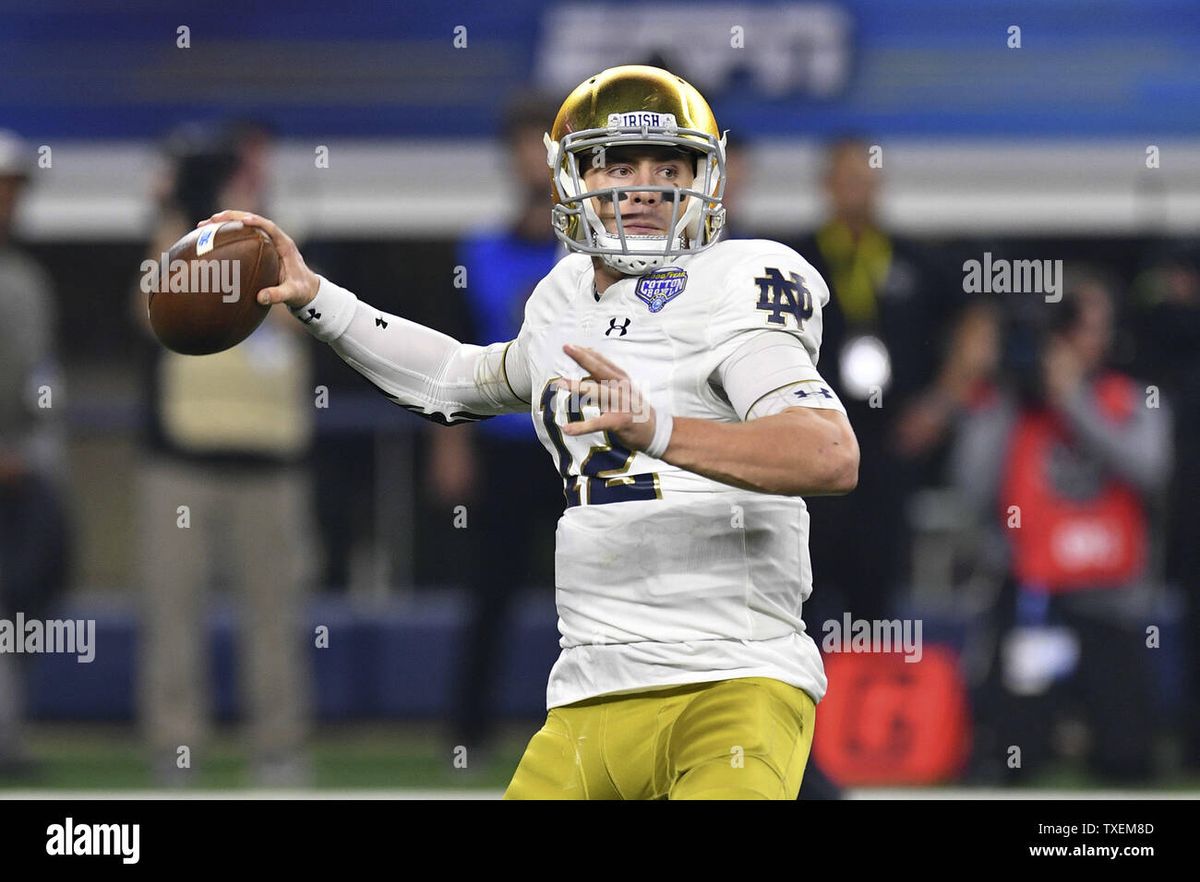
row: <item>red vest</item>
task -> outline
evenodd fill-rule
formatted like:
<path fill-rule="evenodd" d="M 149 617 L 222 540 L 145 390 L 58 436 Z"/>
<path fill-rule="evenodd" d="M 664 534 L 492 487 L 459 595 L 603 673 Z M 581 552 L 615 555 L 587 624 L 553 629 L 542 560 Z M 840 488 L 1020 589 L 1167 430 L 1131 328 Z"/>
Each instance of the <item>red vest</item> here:
<path fill-rule="evenodd" d="M 1043 586 L 1053 594 L 1087 587 L 1115 587 L 1129 583 L 1141 574 L 1146 557 L 1147 517 L 1139 495 L 1129 484 L 1109 474 L 1103 475 L 1094 497 L 1084 500 L 1067 498 L 1054 483 L 1050 472 L 1054 448 L 1059 447 L 1059 460 L 1078 458 L 1077 445 L 1062 417 L 1045 409 L 1021 413 L 1011 434 L 1000 498 L 1002 523 L 1008 526 L 1015 575 L 1023 584 Z M 1103 416 L 1117 424 L 1129 419 L 1136 404 L 1136 389 L 1130 380 L 1117 374 L 1107 374 L 1098 379 L 1090 389 Z M 1019 506 L 1019 529 L 1010 506 Z"/>

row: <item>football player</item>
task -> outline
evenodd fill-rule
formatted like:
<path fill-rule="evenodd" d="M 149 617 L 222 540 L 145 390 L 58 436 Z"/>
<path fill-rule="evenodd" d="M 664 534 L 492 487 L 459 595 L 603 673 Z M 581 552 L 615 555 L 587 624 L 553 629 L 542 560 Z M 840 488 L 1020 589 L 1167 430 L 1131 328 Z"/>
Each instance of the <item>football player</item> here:
<path fill-rule="evenodd" d="M 623 65 L 592 76 L 567 96 L 547 137 L 554 232 L 571 250 L 532 291 L 518 337 L 484 346 L 468 344 L 377 309 L 307 268 L 291 239 L 265 217 L 224 211 L 201 223 L 241 220 L 268 233 L 282 257 L 281 283 L 260 293 L 262 303 L 283 302 L 308 329 L 399 405 L 448 425 L 526 411 L 563 482 L 565 509 L 557 527 L 555 567 L 561 653 L 549 676 L 546 724 L 533 736 L 506 791 L 505 798 L 796 798 L 811 745 L 816 707 L 828 686 L 819 653 L 800 615 L 811 588 L 805 495 L 847 493 L 857 482 L 858 446 L 841 403 L 816 370 L 827 285 L 800 254 L 772 240 L 720 241 L 725 141 L 703 96 L 683 79 L 659 68 Z"/>

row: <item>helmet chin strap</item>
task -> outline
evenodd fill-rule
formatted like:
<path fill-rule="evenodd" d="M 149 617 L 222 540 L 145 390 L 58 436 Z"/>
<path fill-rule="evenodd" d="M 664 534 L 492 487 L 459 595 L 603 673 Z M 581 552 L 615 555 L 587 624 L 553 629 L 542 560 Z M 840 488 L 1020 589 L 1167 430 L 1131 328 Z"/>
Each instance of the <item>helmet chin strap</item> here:
<path fill-rule="evenodd" d="M 665 265 L 678 255 L 634 255 L 621 253 L 624 247 L 638 248 L 642 244 L 648 246 L 667 245 L 668 237 L 625 233 L 623 245 L 621 234 L 609 231 L 588 200 L 584 200 L 584 220 L 592 229 L 595 244 L 606 251 L 598 256 L 607 266 L 625 275 L 641 275 Z M 682 248 L 683 237 L 679 232 L 686 228 L 682 218 L 676 216 L 673 236 L 667 249 L 678 253 Z M 622 192 L 619 199 L 624 200 L 628 194 Z"/>
<path fill-rule="evenodd" d="M 668 261 L 667 255 L 630 255 L 620 253 L 621 243 L 620 237 L 615 234 L 607 233 L 596 236 L 597 244 L 615 250 L 599 255 L 602 261 L 612 269 L 627 275 L 640 275 L 665 265 Z M 667 242 L 667 236 L 640 236 L 626 234 L 626 241 L 631 245 L 643 243 L 648 245 Z M 678 251 L 681 247 L 681 237 L 675 236 L 671 243 L 671 249 Z"/>

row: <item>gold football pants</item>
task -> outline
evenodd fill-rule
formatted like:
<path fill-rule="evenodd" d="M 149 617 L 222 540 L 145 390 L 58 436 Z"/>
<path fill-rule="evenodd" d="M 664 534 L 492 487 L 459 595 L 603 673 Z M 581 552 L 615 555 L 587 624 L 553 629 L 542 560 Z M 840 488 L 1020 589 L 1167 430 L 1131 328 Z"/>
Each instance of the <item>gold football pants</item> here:
<path fill-rule="evenodd" d="M 750 677 L 686 685 L 659 690 L 598 697 L 550 709 L 545 724 L 532 738 L 504 795 L 504 799 L 796 799 L 814 736 L 815 703 L 805 691 L 769 677 Z"/>

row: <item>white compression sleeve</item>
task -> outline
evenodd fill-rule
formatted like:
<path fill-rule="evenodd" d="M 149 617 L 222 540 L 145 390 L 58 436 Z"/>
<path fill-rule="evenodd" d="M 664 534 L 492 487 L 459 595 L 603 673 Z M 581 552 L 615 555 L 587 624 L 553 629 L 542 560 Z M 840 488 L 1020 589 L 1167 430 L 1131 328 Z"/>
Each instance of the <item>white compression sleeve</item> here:
<path fill-rule="evenodd" d="M 436 422 L 447 424 L 483 419 L 504 413 L 527 412 L 530 404 L 517 393 L 530 387 L 527 363 L 520 349 L 520 339 L 483 346 L 461 343 L 450 336 L 402 318 L 382 312 L 359 300 L 353 293 L 320 276 L 320 285 L 316 297 L 306 307 L 288 310 L 302 322 L 313 336 L 330 345 L 339 356 L 397 404 Z"/>

